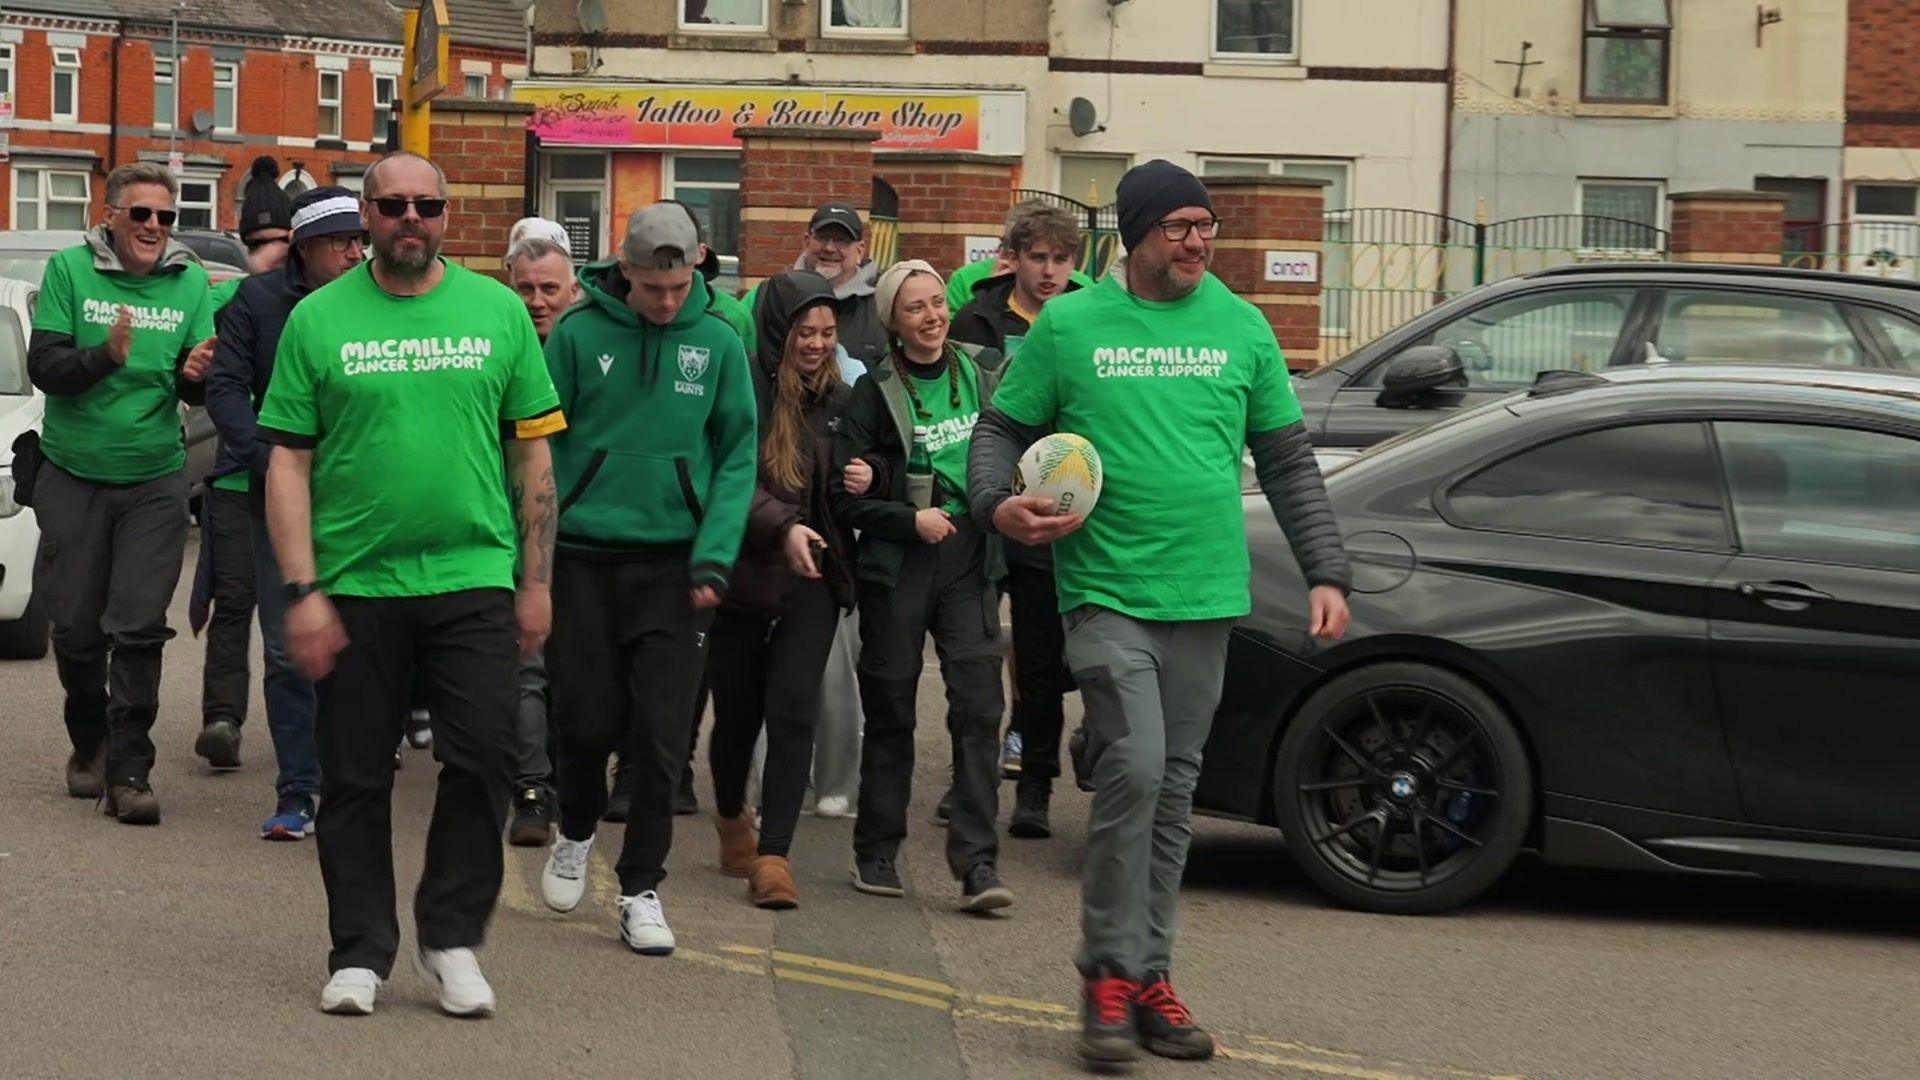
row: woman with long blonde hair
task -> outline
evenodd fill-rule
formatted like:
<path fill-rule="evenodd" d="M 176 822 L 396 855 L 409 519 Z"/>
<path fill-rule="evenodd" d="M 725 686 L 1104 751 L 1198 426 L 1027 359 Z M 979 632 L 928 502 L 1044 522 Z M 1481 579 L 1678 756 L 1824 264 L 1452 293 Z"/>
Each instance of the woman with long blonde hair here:
<path fill-rule="evenodd" d="M 760 288 L 755 316 L 759 337 L 753 372 L 761 412 L 758 480 L 745 538 L 728 593 L 710 631 L 708 668 L 715 719 L 710 748 L 723 873 L 748 878 L 750 898 L 757 906 L 774 909 L 795 907 L 799 899 L 788 856 L 807 786 L 824 672 L 840 616 L 854 605 L 853 535 L 835 519 L 828 496 L 832 433 L 849 393 L 837 359 L 837 299 L 826 278 L 799 269 L 772 277 Z M 757 839 L 744 801 L 755 743 L 764 726 L 767 742 L 761 794 L 761 827 Z M 862 487 L 871 477 L 856 466 L 845 478 Z"/>

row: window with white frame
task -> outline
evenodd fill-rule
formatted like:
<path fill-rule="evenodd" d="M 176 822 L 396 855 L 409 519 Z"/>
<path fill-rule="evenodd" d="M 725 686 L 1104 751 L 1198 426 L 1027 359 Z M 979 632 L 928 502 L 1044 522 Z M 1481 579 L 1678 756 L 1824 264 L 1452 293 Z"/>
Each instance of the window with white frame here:
<path fill-rule="evenodd" d="M 237 131 L 237 110 L 239 74 L 239 64 L 235 62 L 215 62 L 213 66 L 214 116 L 214 130 L 218 133 L 233 133 Z"/>
<path fill-rule="evenodd" d="M 341 103 L 343 78 L 341 71 L 319 71 L 317 131 L 319 138 L 341 138 Z"/>
<path fill-rule="evenodd" d="M 80 109 L 80 91 L 81 57 L 80 50 L 73 48 L 57 48 L 53 50 L 54 64 L 52 75 L 52 98 L 51 119 L 55 121 L 78 122 Z"/>
<path fill-rule="evenodd" d="M 1214 57 L 1238 60 L 1292 61 L 1298 58 L 1299 5 L 1296 0 L 1213 0 L 1213 38 L 1211 52 Z"/>
<path fill-rule="evenodd" d="M 391 139 L 391 125 L 397 122 L 395 107 L 398 80 L 397 76 L 376 74 L 373 81 L 374 89 L 374 130 L 373 145 L 376 150 L 384 149 Z"/>
<path fill-rule="evenodd" d="M 10 98 L 14 92 L 14 47 L 10 44 L 0 44 L 0 94 Z"/>
<path fill-rule="evenodd" d="M 908 0 L 828 0 L 822 6 L 824 34 L 899 36 L 907 33 L 907 14 Z"/>
<path fill-rule="evenodd" d="M 542 166 L 546 175 L 542 188 L 544 216 L 559 223 L 567 230 L 574 260 L 582 264 L 600 259 L 606 241 L 605 214 L 608 200 L 607 183 L 609 155 L 605 153 L 543 153 Z"/>
<path fill-rule="evenodd" d="M 218 182 L 216 178 L 188 176 L 180 179 L 176 206 L 179 226 L 184 228 L 215 229 L 215 213 L 217 204 Z"/>
<path fill-rule="evenodd" d="M 153 62 L 154 74 L 154 128 L 166 130 L 174 127 L 178 112 L 174 60 L 169 57 L 156 57 Z"/>
<path fill-rule="evenodd" d="M 480 73 L 469 73 L 464 76 L 464 93 L 467 98 L 486 99 L 488 86 L 488 76 Z"/>
<path fill-rule="evenodd" d="M 12 177 L 13 203 L 12 228 L 19 230 L 52 229 L 85 230 L 90 216 L 90 174 L 86 171 L 15 166 Z"/>
<path fill-rule="evenodd" d="M 679 27 L 684 30 L 736 32 L 764 32 L 768 29 L 767 0 L 679 0 Z"/>
<path fill-rule="evenodd" d="M 1664 216 L 1664 182 L 1656 180 L 1583 179 L 1578 181 L 1578 211 L 1585 219 L 1582 224 L 1582 248 L 1593 251 L 1648 252 L 1660 250 Z"/>

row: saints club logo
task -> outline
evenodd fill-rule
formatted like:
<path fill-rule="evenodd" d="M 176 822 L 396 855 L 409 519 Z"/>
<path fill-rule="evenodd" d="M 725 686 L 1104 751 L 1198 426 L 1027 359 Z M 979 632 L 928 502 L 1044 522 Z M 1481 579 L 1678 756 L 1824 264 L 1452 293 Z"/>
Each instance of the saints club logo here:
<path fill-rule="evenodd" d="M 678 365 L 684 381 L 675 381 L 675 392 L 695 396 L 704 396 L 707 388 L 699 381 L 710 365 L 710 349 L 684 344 L 678 347 Z"/>

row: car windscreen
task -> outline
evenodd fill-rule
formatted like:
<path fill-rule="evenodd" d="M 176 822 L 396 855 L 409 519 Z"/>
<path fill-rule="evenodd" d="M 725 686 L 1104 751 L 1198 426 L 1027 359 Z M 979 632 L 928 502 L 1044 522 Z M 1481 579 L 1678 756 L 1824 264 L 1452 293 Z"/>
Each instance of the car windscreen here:
<path fill-rule="evenodd" d="M 0 394 L 21 395 L 31 393 L 27 372 L 25 352 L 26 331 L 20 324 L 17 316 L 11 308 L 0 307 Z"/>
<path fill-rule="evenodd" d="M 0 276 L 28 282 L 37 286 L 41 283 L 46 265 L 55 252 L 51 250 L 11 249 L 0 247 Z"/>

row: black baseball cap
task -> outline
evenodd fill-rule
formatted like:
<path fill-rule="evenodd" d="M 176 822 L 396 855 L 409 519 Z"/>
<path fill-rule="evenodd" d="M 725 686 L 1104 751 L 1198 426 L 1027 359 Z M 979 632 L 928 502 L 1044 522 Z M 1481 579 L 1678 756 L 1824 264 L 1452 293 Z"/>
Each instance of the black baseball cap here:
<path fill-rule="evenodd" d="M 818 208 L 810 220 L 808 232 L 814 232 L 827 225 L 838 226 L 847 232 L 853 240 L 863 239 L 864 228 L 861 216 L 853 206 L 845 203 L 829 203 Z"/>

